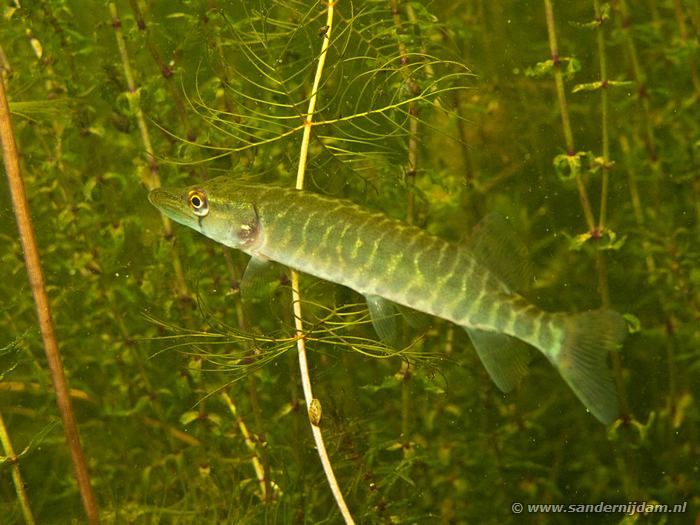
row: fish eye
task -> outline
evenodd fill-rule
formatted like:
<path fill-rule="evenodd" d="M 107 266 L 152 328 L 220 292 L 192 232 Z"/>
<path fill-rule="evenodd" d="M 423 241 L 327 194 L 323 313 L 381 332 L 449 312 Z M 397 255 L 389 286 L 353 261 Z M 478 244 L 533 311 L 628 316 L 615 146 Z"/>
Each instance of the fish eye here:
<path fill-rule="evenodd" d="M 187 200 L 190 207 L 195 215 L 203 217 L 207 215 L 209 211 L 208 201 L 206 195 L 203 191 L 199 190 L 191 190 L 188 194 Z"/>

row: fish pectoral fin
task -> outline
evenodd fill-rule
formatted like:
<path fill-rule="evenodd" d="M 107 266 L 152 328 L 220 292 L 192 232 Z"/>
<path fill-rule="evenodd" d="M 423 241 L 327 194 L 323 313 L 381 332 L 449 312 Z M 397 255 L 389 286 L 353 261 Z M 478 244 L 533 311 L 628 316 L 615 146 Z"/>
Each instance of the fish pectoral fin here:
<path fill-rule="evenodd" d="M 533 272 L 527 248 L 521 240 L 512 226 L 505 217 L 497 213 L 490 213 L 482 218 L 474 230 L 468 242 L 469 248 L 476 259 L 482 264 L 495 276 L 502 281 L 510 291 L 519 291 L 533 281 Z"/>
<path fill-rule="evenodd" d="M 399 312 L 395 303 L 376 295 L 365 295 L 372 324 L 376 332 L 380 339 L 391 346 L 395 346 L 400 340 Z"/>
<path fill-rule="evenodd" d="M 284 272 L 284 267 L 281 265 L 272 261 L 253 256 L 250 259 L 242 277 L 240 285 L 241 299 L 245 302 L 254 302 L 268 299 L 280 283 L 280 277 Z"/>
<path fill-rule="evenodd" d="M 421 332 L 426 332 L 432 321 L 432 316 L 430 315 L 413 309 L 399 304 L 393 303 L 397 310 L 406 321 L 410 327 Z"/>
<path fill-rule="evenodd" d="M 508 392 L 514 389 L 522 378 L 526 374 L 531 355 L 529 345 L 513 337 L 504 334 L 465 327 L 465 330 L 470 338 L 482 363 L 493 381 L 502 392 Z"/>

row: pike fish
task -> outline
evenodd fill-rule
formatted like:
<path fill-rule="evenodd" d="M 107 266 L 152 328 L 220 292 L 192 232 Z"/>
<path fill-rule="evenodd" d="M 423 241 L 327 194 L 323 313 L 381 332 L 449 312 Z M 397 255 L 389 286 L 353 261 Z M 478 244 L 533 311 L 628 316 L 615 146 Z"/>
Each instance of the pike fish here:
<path fill-rule="evenodd" d="M 252 256 L 242 281 L 249 278 L 269 260 L 355 290 L 366 297 L 373 324 L 380 338 L 391 338 L 393 314 L 403 307 L 446 319 L 465 329 L 492 380 L 504 393 L 512 390 L 526 372 L 530 347 L 536 348 L 550 361 L 586 408 L 602 423 L 609 424 L 618 417 L 619 405 L 613 378 L 607 363 L 608 352 L 619 348 L 627 332 L 625 321 L 619 313 L 605 309 L 574 313 L 552 313 L 541 310 L 517 293 L 526 272 L 515 235 L 504 234 L 493 217 L 487 221 L 469 243 L 454 244 L 378 212 L 367 210 L 351 202 L 314 193 L 222 176 L 185 188 L 156 188 L 149 193 L 150 202 L 171 219 L 191 228 L 224 245 L 240 250 Z"/>

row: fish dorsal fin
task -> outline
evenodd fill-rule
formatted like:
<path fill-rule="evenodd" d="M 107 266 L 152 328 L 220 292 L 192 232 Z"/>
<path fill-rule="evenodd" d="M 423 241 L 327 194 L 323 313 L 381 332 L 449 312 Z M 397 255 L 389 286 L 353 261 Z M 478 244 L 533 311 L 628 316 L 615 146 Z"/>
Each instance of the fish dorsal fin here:
<path fill-rule="evenodd" d="M 490 377 L 500 390 L 507 393 L 517 386 L 522 377 L 526 374 L 531 355 L 530 348 L 527 344 L 515 338 L 499 333 L 486 331 L 470 328 L 465 328 L 480 358 Z"/>
<path fill-rule="evenodd" d="M 512 292 L 523 289 L 533 280 L 533 273 L 527 249 L 505 217 L 497 213 L 490 213 L 483 218 L 475 228 L 469 241 L 469 247 L 474 257 L 482 264 Z"/>
<path fill-rule="evenodd" d="M 240 285 L 241 299 L 245 302 L 255 302 L 268 300 L 276 288 L 280 283 L 280 277 L 284 271 L 283 266 L 272 261 L 254 256 L 251 257 L 243 274 Z"/>
<path fill-rule="evenodd" d="M 369 311 L 371 321 L 376 332 L 380 339 L 391 346 L 395 346 L 400 339 L 399 313 L 395 303 L 376 295 L 367 295 L 365 296 Z"/>

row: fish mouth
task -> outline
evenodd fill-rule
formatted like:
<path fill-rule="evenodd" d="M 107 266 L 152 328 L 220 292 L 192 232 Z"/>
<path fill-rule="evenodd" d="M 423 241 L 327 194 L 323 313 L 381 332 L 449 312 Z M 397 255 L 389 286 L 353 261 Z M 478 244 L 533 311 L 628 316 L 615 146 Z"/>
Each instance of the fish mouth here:
<path fill-rule="evenodd" d="M 196 216 L 190 213 L 181 190 L 170 188 L 161 187 L 153 189 L 149 192 L 148 197 L 149 201 L 161 212 L 174 221 L 187 226 L 194 227 L 197 223 Z"/>

